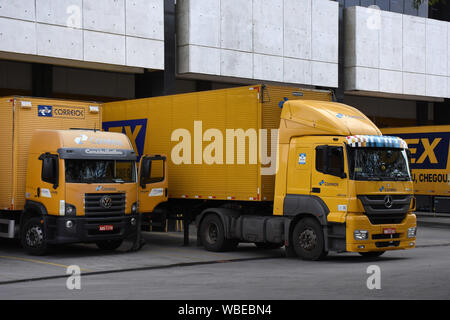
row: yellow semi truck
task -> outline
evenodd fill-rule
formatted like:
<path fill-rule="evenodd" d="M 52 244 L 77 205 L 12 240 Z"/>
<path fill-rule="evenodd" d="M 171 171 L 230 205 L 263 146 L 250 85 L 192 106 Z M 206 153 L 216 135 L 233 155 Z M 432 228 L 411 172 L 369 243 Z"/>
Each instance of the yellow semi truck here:
<path fill-rule="evenodd" d="M 411 167 L 414 186 L 414 192 L 417 199 L 417 210 L 432 211 L 444 213 L 450 213 L 450 126 L 445 125 L 439 126 L 402 127 L 398 128 L 386 128 L 382 129 L 383 133 L 400 137 L 407 142 L 411 155 Z"/>
<path fill-rule="evenodd" d="M 116 249 L 125 238 L 137 234 L 136 154 L 125 134 L 100 132 L 101 124 L 101 105 L 94 103 L 22 97 L 2 97 L 0 101 L 0 132 L 2 136 L 2 153 L 0 153 L 0 237 L 13 238 L 20 238 L 23 247 L 31 254 L 44 254 L 50 244 L 81 242 L 95 242 L 102 249 Z"/>
<path fill-rule="evenodd" d="M 415 247 L 416 223 L 412 185 L 404 140 L 392 137 L 384 137 L 376 126 L 360 112 L 349 106 L 333 102 L 331 91 L 308 90 L 295 88 L 258 85 L 253 86 L 109 103 L 104 104 L 103 130 L 127 133 L 139 156 L 151 153 L 163 153 L 168 155 L 169 189 L 169 202 L 158 205 L 150 215 L 145 203 L 140 200 L 140 211 L 146 219 L 156 219 L 159 213 L 165 215 L 182 212 L 187 220 L 193 215 L 198 227 L 198 242 L 211 251 L 231 250 L 240 242 L 253 242 L 259 247 L 269 248 L 285 246 L 288 255 L 314 260 L 323 258 L 328 251 L 357 252 L 366 256 L 378 256 L 387 250 L 408 249 Z"/>

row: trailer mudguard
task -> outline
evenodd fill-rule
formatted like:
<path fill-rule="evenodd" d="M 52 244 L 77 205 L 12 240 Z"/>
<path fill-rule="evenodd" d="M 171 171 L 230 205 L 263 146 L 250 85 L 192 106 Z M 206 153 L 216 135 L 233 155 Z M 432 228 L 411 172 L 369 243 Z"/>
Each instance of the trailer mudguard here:
<path fill-rule="evenodd" d="M 197 234 L 199 235 L 200 225 L 204 217 L 208 214 L 214 214 L 218 215 L 221 219 L 224 227 L 225 237 L 228 239 L 232 238 L 232 230 L 231 226 L 232 218 L 236 218 L 237 219 L 240 215 L 240 213 L 234 210 L 226 208 L 210 208 L 203 210 L 196 218 L 196 224 L 198 228 Z"/>

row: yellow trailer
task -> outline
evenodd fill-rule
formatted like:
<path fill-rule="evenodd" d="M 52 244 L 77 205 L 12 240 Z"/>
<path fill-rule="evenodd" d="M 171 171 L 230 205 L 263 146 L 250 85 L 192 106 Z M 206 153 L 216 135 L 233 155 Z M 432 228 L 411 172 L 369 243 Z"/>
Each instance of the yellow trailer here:
<path fill-rule="evenodd" d="M 409 249 L 415 246 L 416 221 L 411 178 L 407 160 L 406 143 L 399 138 L 382 136 L 380 131 L 364 114 L 349 106 L 331 101 L 333 92 L 295 88 L 257 85 L 252 86 L 110 103 L 104 104 L 103 127 L 105 131 L 123 132 L 129 136 L 138 154 L 143 155 L 146 163 L 152 163 L 144 154 L 166 154 L 169 177 L 169 201 L 156 207 L 149 205 L 145 192 L 139 189 L 139 208 L 145 219 L 155 219 L 160 216 L 182 213 L 186 222 L 194 216 L 198 227 L 198 240 L 207 250 L 220 251 L 232 249 L 240 242 L 252 242 L 261 247 L 279 247 L 285 245 L 287 254 L 315 260 L 322 258 L 330 251 L 359 253 L 366 256 L 378 256 L 387 250 Z"/>
<path fill-rule="evenodd" d="M 0 155 L 0 237 L 12 238 L 19 237 L 24 248 L 31 254 L 45 254 L 48 244 L 55 243 L 88 242 L 96 242 L 101 249 L 112 249 L 118 246 L 124 238 L 136 234 L 137 211 L 136 188 L 137 184 L 136 157 L 128 138 L 122 134 L 101 132 L 101 104 L 95 103 L 23 97 L 0 97 L 0 131 L 3 149 Z"/>
<path fill-rule="evenodd" d="M 123 132 L 129 136 L 138 155 L 163 153 L 170 156 L 168 163 L 169 174 L 178 178 L 169 180 L 169 198 L 263 201 L 273 201 L 274 189 L 275 154 L 271 149 L 272 145 L 278 145 L 273 130 L 279 127 L 281 108 L 286 101 L 301 99 L 331 101 L 332 91 L 309 90 L 286 87 L 260 85 L 228 89 L 108 103 L 104 104 L 103 127 L 105 131 Z M 266 141 L 267 149 L 261 150 L 256 141 Z"/>

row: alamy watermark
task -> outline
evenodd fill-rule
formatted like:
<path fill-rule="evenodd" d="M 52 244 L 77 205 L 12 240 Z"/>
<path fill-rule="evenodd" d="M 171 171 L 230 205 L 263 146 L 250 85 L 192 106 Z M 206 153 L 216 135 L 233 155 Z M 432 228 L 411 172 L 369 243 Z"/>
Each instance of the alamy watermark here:
<path fill-rule="evenodd" d="M 66 274 L 71 276 L 67 277 L 66 284 L 66 288 L 69 290 L 81 290 L 81 269 L 79 266 L 75 265 L 70 265 L 72 266 L 67 267 Z"/>
<path fill-rule="evenodd" d="M 366 273 L 371 275 L 367 278 L 366 284 L 368 289 L 371 290 L 377 289 L 377 290 L 381 289 L 381 268 L 377 265 L 369 265 L 371 266 L 367 267 Z"/>
<path fill-rule="evenodd" d="M 226 129 L 225 133 L 221 130 L 214 128 L 210 128 L 204 131 L 202 121 L 194 121 L 194 129 L 193 136 L 189 130 L 182 128 L 177 129 L 172 132 L 171 139 L 172 142 L 179 142 L 171 149 L 171 160 L 175 165 L 186 164 L 231 165 L 236 164 L 240 165 L 247 164 L 261 164 L 261 175 L 272 175 L 276 174 L 278 167 L 277 159 L 278 147 L 278 129 L 260 129 L 258 130 L 251 128 L 245 130 L 240 128 L 236 129 Z"/>

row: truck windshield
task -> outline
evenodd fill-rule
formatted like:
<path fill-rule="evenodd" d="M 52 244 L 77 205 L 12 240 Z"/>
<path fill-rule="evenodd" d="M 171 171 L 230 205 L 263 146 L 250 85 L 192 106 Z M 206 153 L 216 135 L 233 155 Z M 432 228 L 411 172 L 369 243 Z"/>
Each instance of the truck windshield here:
<path fill-rule="evenodd" d="M 65 172 L 66 182 L 71 183 L 132 183 L 136 182 L 135 161 L 98 160 L 67 159 L 65 162 Z"/>
<path fill-rule="evenodd" d="M 349 167 L 350 179 L 357 180 L 380 180 L 403 181 L 410 181 L 411 179 L 407 155 L 404 149 L 384 148 L 360 148 L 348 147 L 349 161 Z"/>

